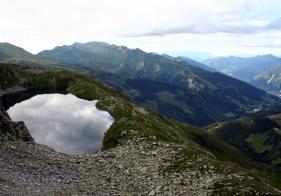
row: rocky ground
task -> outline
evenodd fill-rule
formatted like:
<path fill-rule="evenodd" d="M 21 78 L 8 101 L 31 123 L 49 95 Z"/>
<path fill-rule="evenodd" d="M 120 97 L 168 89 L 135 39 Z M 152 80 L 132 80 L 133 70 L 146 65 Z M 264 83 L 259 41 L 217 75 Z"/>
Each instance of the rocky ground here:
<path fill-rule="evenodd" d="M 187 140 L 185 144 L 180 144 L 158 142 L 154 136 L 141 135 L 142 131 L 130 130 L 123 131 L 117 147 L 94 154 L 70 155 L 59 153 L 46 146 L 35 143 L 28 131 L 23 122 L 12 122 L 5 110 L 0 106 L 0 195 L 98 195 L 212 195 L 248 195 L 281 194 L 279 190 L 269 185 L 266 181 L 254 177 L 236 165 L 219 161 L 212 154 L 195 143 L 191 141 Z"/>
<path fill-rule="evenodd" d="M 239 179 L 248 178 L 246 174 L 241 173 L 229 174 L 220 171 L 229 169 L 228 167 L 221 168 L 212 160 L 213 156 L 207 152 L 202 151 L 201 154 L 194 153 L 197 147 L 192 144 L 181 145 L 160 143 L 153 138 L 142 137 L 136 134 L 138 132 L 132 131 L 123 131 L 123 136 L 118 147 L 95 154 L 74 155 L 67 155 L 56 152 L 45 146 L 20 141 L 6 142 L 1 142 L 0 155 L 0 195 L 63 195 L 68 194 L 107 195 L 210 195 L 219 191 L 226 191 L 225 189 L 231 189 L 231 183 L 225 184 L 229 179 L 235 178 Z M 258 195 L 257 191 L 249 187 L 236 187 L 236 193 L 248 193 Z M 268 188 L 268 193 L 278 193 L 278 191 L 265 184 Z M 188 161 L 182 152 L 188 151 L 190 154 Z M 221 184 L 224 186 L 217 186 Z"/>
<path fill-rule="evenodd" d="M 19 141 L 6 143 L 2 143 L 0 151 L 0 168 L 4 168 L 0 171 L 0 194 L 35 194 L 39 193 L 52 194 L 81 193 L 103 195 L 129 195 L 133 194 L 154 195 L 176 195 L 184 194 L 197 195 L 206 195 L 211 192 L 215 181 L 221 178 L 221 175 L 217 174 L 213 167 L 209 167 L 207 163 L 204 167 L 204 173 L 198 166 L 198 170 L 194 170 L 180 173 L 176 172 L 172 172 L 167 169 L 172 164 L 171 160 L 185 147 L 176 145 L 158 143 L 151 138 L 149 142 L 145 138 L 133 137 L 130 139 L 121 141 L 119 146 L 113 149 L 95 154 L 89 154 L 72 156 L 58 153 L 47 147 L 35 144 L 29 144 Z"/>

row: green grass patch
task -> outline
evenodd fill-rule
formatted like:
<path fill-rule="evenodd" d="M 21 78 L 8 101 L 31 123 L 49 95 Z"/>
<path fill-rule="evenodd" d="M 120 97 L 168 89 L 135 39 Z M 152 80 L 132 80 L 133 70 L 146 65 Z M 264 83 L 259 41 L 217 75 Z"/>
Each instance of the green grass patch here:
<path fill-rule="evenodd" d="M 266 144 L 265 143 L 268 138 L 268 134 L 270 133 L 266 132 L 263 132 L 265 133 L 260 133 L 252 134 L 247 138 L 246 139 L 246 140 L 254 150 L 258 153 L 262 153 L 266 151 L 270 151 L 272 149 L 272 145 Z"/>

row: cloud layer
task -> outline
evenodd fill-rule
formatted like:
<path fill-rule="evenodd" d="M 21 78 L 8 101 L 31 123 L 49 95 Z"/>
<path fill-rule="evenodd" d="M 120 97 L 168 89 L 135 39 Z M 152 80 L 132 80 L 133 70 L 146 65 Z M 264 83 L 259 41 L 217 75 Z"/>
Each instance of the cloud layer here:
<path fill-rule="evenodd" d="M 275 0 L 192 0 L 103 0 L 51 0 L 47 1 L 35 0 L 2 0 L 0 10 L 0 41 L 7 41 L 23 47 L 32 52 L 39 52 L 40 50 L 52 48 L 57 45 L 70 44 L 75 42 L 104 41 L 134 47 L 139 47 L 152 52 L 161 52 L 165 50 L 175 50 L 186 49 L 208 51 L 214 53 L 222 54 L 224 53 L 231 54 L 239 52 L 252 52 L 259 53 L 280 52 L 275 48 L 260 48 L 256 49 L 242 46 L 248 43 L 250 35 L 250 41 L 257 45 L 261 45 L 260 41 L 267 42 L 270 46 L 273 42 L 281 39 L 281 0 Z M 221 44 L 222 46 L 214 45 L 213 40 Z M 173 39 L 173 43 L 170 42 L 170 35 Z"/>
<path fill-rule="evenodd" d="M 94 152 L 101 149 L 105 131 L 110 127 L 114 120 L 108 112 L 98 110 L 95 106 L 97 101 L 88 101 L 80 99 L 72 95 L 50 94 L 43 95 L 38 95 L 30 99 L 17 104 L 8 110 L 8 112 L 12 119 L 16 121 L 24 121 L 26 124 L 36 142 L 42 144 L 49 146 L 60 152 L 72 154 L 78 154 L 88 152 Z"/>

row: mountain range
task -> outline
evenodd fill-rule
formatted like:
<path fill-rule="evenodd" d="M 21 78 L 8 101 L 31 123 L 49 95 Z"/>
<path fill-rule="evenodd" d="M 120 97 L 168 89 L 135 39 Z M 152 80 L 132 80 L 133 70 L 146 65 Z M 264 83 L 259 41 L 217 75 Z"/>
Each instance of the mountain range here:
<path fill-rule="evenodd" d="M 205 60 L 204 63 L 209 66 L 226 74 L 236 78 L 247 82 L 251 81 L 257 76 L 261 74 L 263 74 L 272 70 L 280 66 L 281 66 L 281 59 L 270 54 L 266 55 L 260 55 L 252 57 L 237 57 L 233 56 L 225 57 L 219 57 Z"/>
<path fill-rule="evenodd" d="M 100 80 L 115 89 L 123 93 L 136 103 L 148 109 L 179 121 L 189 123 L 198 126 L 203 126 L 215 122 L 238 118 L 242 116 L 265 111 L 274 111 L 280 107 L 280 100 L 276 97 L 270 95 L 245 83 L 220 73 L 203 69 L 200 63 L 192 60 L 187 61 L 181 58 L 168 58 L 164 56 L 153 53 L 147 53 L 139 49 L 130 49 L 124 46 L 113 45 L 101 42 L 90 42 L 85 44 L 77 43 L 67 46 L 60 46 L 48 51 L 43 51 L 36 55 L 31 54 L 18 47 L 10 45 L 6 48 L 13 48 L 13 55 L 6 59 L 7 62 L 13 62 L 13 59 L 19 59 L 23 56 L 30 55 L 30 64 L 35 65 L 41 65 L 44 61 L 48 62 L 47 66 L 61 67 L 78 71 Z M 28 62 L 27 56 L 24 62 Z"/>
<path fill-rule="evenodd" d="M 281 66 L 279 66 L 271 71 L 258 75 L 251 81 L 249 82 L 253 85 L 268 92 L 276 95 L 280 97 L 281 95 Z"/>
<path fill-rule="evenodd" d="M 241 116 L 251 114 L 261 110 L 271 110 L 279 107 L 280 102 L 279 99 L 236 79 L 214 71 L 208 71 L 199 67 L 201 64 L 191 60 L 187 61 L 180 58 L 168 58 L 164 56 L 153 53 L 148 53 L 138 49 L 130 49 L 124 46 L 120 46 L 99 42 L 91 42 L 84 44 L 80 43 L 76 43 L 72 45 L 55 47 L 53 50 L 42 51 L 37 56 L 46 59 L 57 62 L 64 65 L 64 67 L 86 72 L 90 75 L 97 78 L 125 94 L 136 103 L 149 109 L 176 120 L 193 124 L 199 126 L 203 126 L 214 122 L 241 117 Z M 110 74 L 110 80 L 107 79 Z"/>
<path fill-rule="evenodd" d="M 275 95 L 280 96 L 281 86 L 280 80 L 281 70 L 281 58 L 271 55 L 258 55 L 260 56 L 248 57 L 237 57 L 233 56 L 227 57 L 220 57 L 206 60 L 204 63 L 211 67 L 221 71 L 222 72 L 236 78 L 247 82 L 256 87 Z"/>
<path fill-rule="evenodd" d="M 187 63 L 187 64 L 195 66 L 201 68 L 205 70 L 214 72 L 218 72 L 217 70 L 213 68 L 202 63 L 196 61 L 190 58 L 184 56 L 180 56 L 176 58 L 178 58 L 181 59 Z"/>
<path fill-rule="evenodd" d="M 103 194 L 101 187 L 105 187 L 107 193 L 115 194 L 124 191 L 128 192 L 137 191 L 152 195 L 170 190 L 176 195 L 187 193 L 195 195 L 212 193 L 216 195 L 263 195 L 267 194 L 278 195 L 281 191 L 280 162 L 281 158 L 280 149 L 280 122 L 281 100 L 277 97 L 224 74 L 211 70 L 192 60 L 145 52 L 139 49 L 135 49 L 98 42 L 92 42 L 84 44 L 78 43 L 68 46 L 63 46 L 34 55 L 8 43 L 7 50 L 13 49 L 0 64 L 0 153 L 3 158 L 0 163 L 4 169 L 0 171 L 0 193 L 21 194 L 43 192 L 47 194 Z M 103 150 L 97 153 L 74 156 L 59 153 L 47 147 L 36 143 L 23 122 L 12 122 L 6 111 L 11 106 L 41 93 L 70 93 L 84 100 L 99 100 L 96 107 L 109 112 L 116 120 L 105 134 L 103 141 Z M 2 46 L 0 54 L 8 53 Z M 24 59 L 24 61 L 19 60 L 14 63 L 14 59 Z M 192 125 L 205 126 L 198 128 Z"/>
<path fill-rule="evenodd" d="M 214 58 L 214 55 L 210 54 L 212 53 L 199 51 L 189 50 L 175 50 L 173 51 L 166 51 L 166 53 L 170 55 L 175 57 L 180 56 L 182 56 L 193 59 L 200 62 L 205 60 L 207 59 Z"/>

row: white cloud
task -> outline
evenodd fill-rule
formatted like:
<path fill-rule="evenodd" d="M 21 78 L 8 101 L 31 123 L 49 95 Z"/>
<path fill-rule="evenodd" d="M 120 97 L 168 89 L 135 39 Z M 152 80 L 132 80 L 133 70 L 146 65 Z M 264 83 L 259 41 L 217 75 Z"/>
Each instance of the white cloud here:
<path fill-rule="evenodd" d="M 244 43 L 249 33 L 256 39 L 256 44 L 259 44 L 261 33 L 265 32 L 270 36 L 273 32 L 280 31 L 280 28 L 275 28 L 280 22 L 281 1 L 277 0 L 235 0 L 160 0 L 104 0 L 100 1 L 96 0 L 51 0 L 47 1 L 39 0 L 1 0 L 0 15 L 0 41 L 7 41 L 25 48 L 33 52 L 37 52 L 41 50 L 64 44 L 72 44 L 73 42 L 102 41 L 125 44 L 131 47 L 135 46 L 153 51 L 158 51 L 163 50 L 163 45 L 166 47 L 172 47 L 176 50 L 179 49 L 179 43 L 175 43 L 171 45 L 165 45 L 169 42 L 170 36 L 177 36 L 176 40 L 187 36 L 192 37 L 196 36 L 205 41 L 205 46 L 198 47 L 195 41 L 182 43 L 186 45 L 186 49 L 192 49 L 197 48 L 202 51 L 207 48 L 209 52 L 220 54 L 227 52 L 234 53 L 238 50 L 244 52 L 251 52 L 248 47 L 242 47 L 246 43 L 233 44 L 233 41 L 238 35 Z M 223 47 L 219 48 L 213 45 L 213 39 L 217 38 L 223 42 Z M 151 45 L 151 36 L 160 41 L 157 41 L 158 45 Z M 222 33 L 226 33 L 231 35 L 218 38 Z M 141 34 L 145 38 L 132 38 L 132 36 L 140 36 Z M 276 49 L 272 51 L 278 54 L 279 50 Z M 269 50 L 264 47 L 264 54 Z M 241 36 L 236 34 L 245 34 Z"/>
<path fill-rule="evenodd" d="M 73 154 L 77 154 L 87 152 L 94 152 L 101 148 L 105 131 L 107 130 L 114 121 L 110 114 L 104 111 L 100 111 L 95 107 L 96 101 L 88 101 L 80 99 L 72 95 L 50 94 L 38 95 L 30 99 L 17 104 L 8 110 L 10 117 L 15 121 L 24 121 L 34 139 L 38 143 L 47 145 L 61 152 Z"/>

